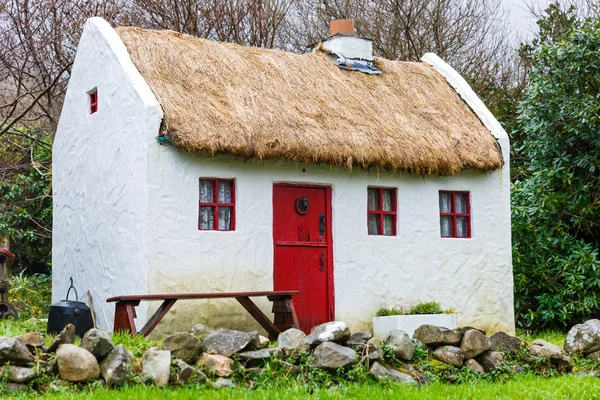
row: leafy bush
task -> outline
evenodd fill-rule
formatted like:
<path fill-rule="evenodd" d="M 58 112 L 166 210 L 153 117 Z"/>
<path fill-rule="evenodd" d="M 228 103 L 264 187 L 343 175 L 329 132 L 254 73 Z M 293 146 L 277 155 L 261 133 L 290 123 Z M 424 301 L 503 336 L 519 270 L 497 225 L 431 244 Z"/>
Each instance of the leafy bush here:
<path fill-rule="evenodd" d="M 0 141 L 0 166 L 7 165 L 16 172 L 6 175 L 2 175 L 0 181 L 0 237 L 6 237 L 10 239 L 11 251 L 16 257 L 15 266 L 19 269 L 27 269 L 29 273 L 39 272 L 46 273 L 50 272 L 51 256 L 52 199 L 51 186 L 51 154 L 50 139 L 47 137 L 36 142 L 25 139 L 18 141 Z"/>
<path fill-rule="evenodd" d="M 525 328 L 564 328 L 587 319 L 600 309 L 600 259 L 598 253 L 600 243 L 600 113 L 600 19 L 575 22 L 571 20 L 571 26 L 565 29 L 561 37 L 542 43 L 532 57 L 534 68 L 529 77 L 530 84 L 519 110 L 519 131 L 526 139 L 521 151 L 530 160 L 524 179 L 515 182 L 512 188 L 513 254 L 517 324 Z"/>
<path fill-rule="evenodd" d="M 32 318 L 36 319 L 48 317 L 49 309 L 51 302 L 51 277 L 48 275 L 42 275 L 38 274 L 30 276 L 26 276 L 22 273 L 12 277 L 10 281 L 9 302 L 17 309 L 20 319 L 25 320 Z"/>

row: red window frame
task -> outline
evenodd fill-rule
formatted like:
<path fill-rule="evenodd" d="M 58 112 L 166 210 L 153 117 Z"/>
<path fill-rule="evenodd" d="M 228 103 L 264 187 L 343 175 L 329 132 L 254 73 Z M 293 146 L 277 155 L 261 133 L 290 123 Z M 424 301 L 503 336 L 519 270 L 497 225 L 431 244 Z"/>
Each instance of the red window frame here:
<path fill-rule="evenodd" d="M 221 232 L 234 231 L 236 227 L 236 200 L 235 179 L 207 178 L 199 178 L 199 191 L 200 189 L 200 181 L 213 181 L 213 202 L 199 202 L 198 227 L 199 230 L 208 231 L 219 231 Z M 218 230 L 218 215 L 219 207 L 231 207 L 231 225 L 229 230 Z M 213 216 L 213 228 L 209 229 L 201 228 L 200 223 L 200 207 L 214 207 Z M 232 202 L 228 203 L 218 203 L 218 185 L 221 181 L 231 182 L 231 198 Z"/>
<path fill-rule="evenodd" d="M 441 236 L 443 238 L 453 238 L 466 239 L 471 238 L 471 220 L 470 197 L 470 191 L 449 191 L 439 190 L 440 197 L 442 193 L 449 193 L 451 202 L 451 212 L 442 212 L 440 207 L 440 223 L 443 216 L 447 216 L 452 217 L 452 236 Z M 467 217 L 467 236 L 457 236 L 457 217 Z M 458 193 L 465 194 L 466 208 L 466 213 L 460 213 L 456 212 L 456 194 Z M 440 227 L 440 235 L 442 234 Z"/>
<path fill-rule="evenodd" d="M 375 187 L 369 186 L 367 189 L 367 232 L 369 232 L 369 215 L 376 214 L 374 215 L 379 215 L 378 232 L 377 234 L 369 233 L 369 235 L 378 236 L 396 236 L 397 214 L 397 189 L 388 187 Z M 378 197 L 379 201 L 377 210 L 369 210 L 369 190 L 378 190 Z M 383 211 L 383 191 L 392 191 L 392 211 Z M 393 215 L 392 235 L 384 235 L 383 225 L 384 215 Z"/>
<path fill-rule="evenodd" d="M 94 92 L 89 93 L 90 105 L 90 114 L 93 114 L 97 112 L 98 110 L 98 94 L 97 90 L 92 91 Z"/>

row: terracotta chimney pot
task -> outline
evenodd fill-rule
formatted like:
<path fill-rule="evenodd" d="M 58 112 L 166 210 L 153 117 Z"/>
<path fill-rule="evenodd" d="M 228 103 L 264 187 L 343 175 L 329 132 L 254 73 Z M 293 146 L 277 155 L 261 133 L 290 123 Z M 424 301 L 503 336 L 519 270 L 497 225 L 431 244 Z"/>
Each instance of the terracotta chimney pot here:
<path fill-rule="evenodd" d="M 352 20 L 344 19 L 337 19 L 339 20 L 334 20 L 330 22 L 330 36 L 340 33 L 347 34 L 355 34 L 354 26 L 354 22 Z"/>

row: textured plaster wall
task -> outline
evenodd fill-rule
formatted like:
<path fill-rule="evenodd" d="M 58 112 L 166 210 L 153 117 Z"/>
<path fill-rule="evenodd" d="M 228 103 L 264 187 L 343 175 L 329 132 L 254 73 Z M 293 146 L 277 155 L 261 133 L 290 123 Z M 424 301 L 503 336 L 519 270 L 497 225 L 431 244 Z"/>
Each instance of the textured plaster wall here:
<path fill-rule="evenodd" d="M 510 332 L 514 330 L 509 204 L 504 170 L 487 173 L 468 171 L 456 177 L 427 177 L 368 173 L 357 170 L 351 175 L 345 170 L 331 169 L 327 166 L 297 165 L 290 163 L 243 163 L 227 157 L 211 158 L 184 154 L 172 147 L 161 146 L 150 163 L 149 243 L 149 292 L 200 291 L 273 290 L 272 190 L 274 182 L 289 182 L 326 184 L 332 186 L 335 299 L 336 318 L 346 321 L 353 329 L 370 328 L 371 318 L 379 307 L 402 306 L 418 301 L 435 300 L 459 312 L 459 323 L 484 327 L 492 331 L 502 329 Z M 197 230 L 199 177 L 236 178 L 237 226 L 235 232 L 211 232 Z M 171 324 L 162 324 L 162 330 L 178 331 L 190 328 L 194 323 L 203 322 L 215 327 L 224 326 L 253 329 L 258 327 L 234 300 L 180 302 L 167 317 Z M 438 190 L 470 190 L 472 204 L 472 239 L 444 239 L 440 238 Z M 366 220 L 367 190 L 368 185 L 398 187 L 398 235 L 394 237 L 368 236 Z M 258 303 L 264 312 L 270 312 L 268 301 Z"/>
<path fill-rule="evenodd" d="M 155 145 L 162 112 L 154 96 L 131 62 L 124 46 L 113 29 L 101 18 L 92 18 L 86 22 L 71 76 L 54 145 L 53 172 L 54 217 L 53 222 L 53 302 L 63 299 L 67 290 L 69 277 L 73 276 L 79 295 L 87 302 L 86 291 L 91 291 L 99 326 L 112 329 L 114 304 L 107 304 L 105 298 L 119 294 L 144 293 L 147 289 L 146 213 L 147 209 L 147 150 Z M 98 88 L 99 100 L 99 112 L 90 115 L 88 91 Z M 145 305 L 140 311 L 145 314 Z"/>

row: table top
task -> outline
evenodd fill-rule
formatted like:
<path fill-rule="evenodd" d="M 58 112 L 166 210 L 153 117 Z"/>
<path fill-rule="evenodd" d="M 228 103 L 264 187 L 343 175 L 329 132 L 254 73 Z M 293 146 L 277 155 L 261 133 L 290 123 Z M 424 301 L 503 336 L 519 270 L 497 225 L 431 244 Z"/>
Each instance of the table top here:
<path fill-rule="evenodd" d="M 255 292 L 229 292 L 207 293 L 157 294 L 135 295 L 127 295 L 111 297 L 107 299 L 107 302 L 130 301 L 145 300 L 149 301 L 158 300 L 176 300 L 199 299 L 229 298 L 244 297 L 253 297 L 278 296 L 287 297 L 299 294 L 299 291 L 259 291 Z"/>

